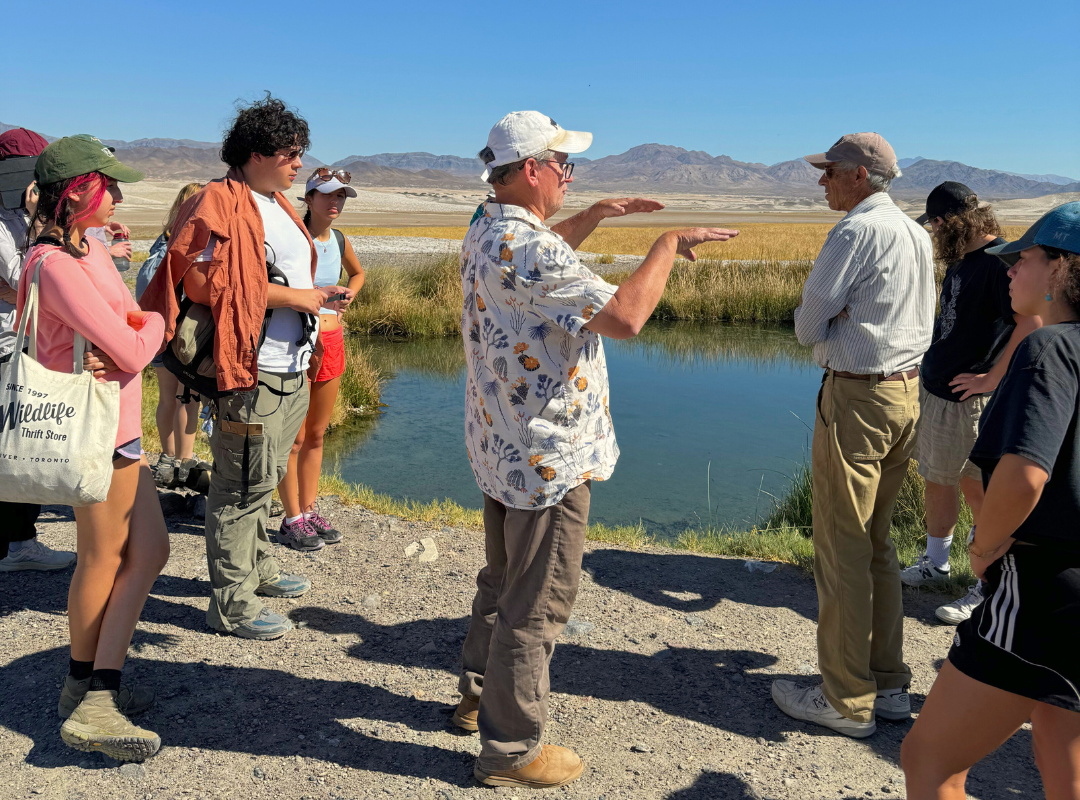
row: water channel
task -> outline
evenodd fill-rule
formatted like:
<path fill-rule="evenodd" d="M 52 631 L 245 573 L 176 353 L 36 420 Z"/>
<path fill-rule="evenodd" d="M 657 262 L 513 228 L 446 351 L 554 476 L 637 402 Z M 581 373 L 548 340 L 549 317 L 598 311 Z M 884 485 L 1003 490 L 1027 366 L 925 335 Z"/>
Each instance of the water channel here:
<path fill-rule="evenodd" d="M 808 458 L 815 399 L 822 373 L 790 328 L 650 323 L 637 339 L 622 342 L 605 340 L 611 383 L 610 406 L 622 455 L 610 481 L 593 485 L 591 519 L 613 525 L 643 522 L 653 536 L 674 536 L 686 528 L 712 524 L 747 528 L 772 511 L 773 497 L 784 493 L 794 470 Z M 482 499 L 469 467 L 463 444 L 464 352 L 458 338 L 399 342 L 361 338 L 351 344 L 364 347 L 385 375 L 382 414 L 341 427 L 327 438 L 323 467 L 387 495 L 424 501 L 447 497 L 467 507 L 481 507 Z"/>

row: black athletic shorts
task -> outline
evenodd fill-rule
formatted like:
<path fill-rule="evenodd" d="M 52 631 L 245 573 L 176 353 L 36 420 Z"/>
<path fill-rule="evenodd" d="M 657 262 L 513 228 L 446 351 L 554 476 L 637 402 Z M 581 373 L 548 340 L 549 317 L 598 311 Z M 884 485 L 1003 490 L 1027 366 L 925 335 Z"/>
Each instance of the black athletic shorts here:
<path fill-rule="evenodd" d="M 976 608 L 969 619 L 958 626 L 949 655 L 950 662 L 963 673 L 978 681 L 1005 691 L 1080 713 L 1080 662 L 1074 649 L 1080 629 L 1080 555 L 1052 548 L 1017 543 L 987 570 L 984 602 Z"/>

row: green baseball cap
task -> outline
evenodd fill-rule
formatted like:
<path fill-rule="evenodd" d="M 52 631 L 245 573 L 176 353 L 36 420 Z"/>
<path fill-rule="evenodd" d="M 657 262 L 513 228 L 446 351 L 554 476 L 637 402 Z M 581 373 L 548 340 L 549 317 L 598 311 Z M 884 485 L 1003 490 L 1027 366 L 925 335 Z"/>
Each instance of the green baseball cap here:
<path fill-rule="evenodd" d="M 49 145 L 39 154 L 34 174 L 40 184 L 49 184 L 94 172 L 99 172 L 120 182 L 131 183 L 141 181 L 146 175 L 121 163 L 114 154 L 113 149 L 101 142 L 98 138 L 85 134 L 79 134 L 59 139 Z"/>

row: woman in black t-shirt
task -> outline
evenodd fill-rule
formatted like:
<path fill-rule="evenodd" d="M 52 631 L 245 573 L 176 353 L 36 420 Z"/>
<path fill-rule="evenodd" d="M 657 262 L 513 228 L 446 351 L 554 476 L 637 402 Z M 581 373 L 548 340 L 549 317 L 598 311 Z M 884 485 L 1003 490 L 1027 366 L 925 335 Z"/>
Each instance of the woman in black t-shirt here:
<path fill-rule="evenodd" d="M 1080 662 L 1074 650 L 1080 620 L 1080 427 L 1080 201 L 1053 209 L 1018 241 L 989 250 L 1003 258 L 1019 251 L 1019 260 L 1009 269 L 1013 310 L 1020 314 L 1041 316 L 1045 326 L 1029 334 L 1016 350 L 1005 376 L 984 413 L 979 436 L 970 457 L 982 470 L 986 497 L 969 552 L 973 570 L 987 581 L 986 600 L 958 628 L 950 654 L 901 750 L 909 798 L 965 798 L 964 785 L 968 769 L 1007 740 L 1029 718 L 1037 762 L 1048 798 L 1075 798 L 1080 781 Z"/>

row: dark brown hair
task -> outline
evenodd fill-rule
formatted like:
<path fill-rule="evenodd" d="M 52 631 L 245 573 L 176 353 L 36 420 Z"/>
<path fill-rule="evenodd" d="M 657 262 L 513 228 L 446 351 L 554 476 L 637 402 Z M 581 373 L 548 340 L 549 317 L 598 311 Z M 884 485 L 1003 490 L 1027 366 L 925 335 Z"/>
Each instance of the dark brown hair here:
<path fill-rule="evenodd" d="M 937 231 L 932 234 L 936 259 L 945 266 L 949 265 L 962 259 L 968 246 L 980 237 L 987 235 L 1002 236 L 1002 229 L 990 206 L 980 206 L 976 197 L 972 195 L 966 199 L 964 208 L 955 214 L 944 217 Z"/>
<path fill-rule="evenodd" d="M 1051 289 L 1054 294 L 1059 295 L 1076 312 L 1080 315 L 1080 255 L 1055 248 L 1039 245 L 1049 260 L 1061 259 L 1061 264 L 1053 275 Z"/>

